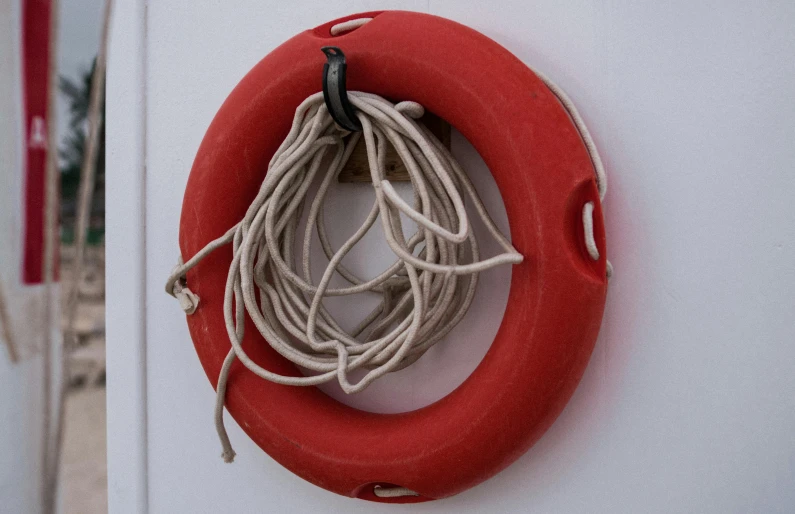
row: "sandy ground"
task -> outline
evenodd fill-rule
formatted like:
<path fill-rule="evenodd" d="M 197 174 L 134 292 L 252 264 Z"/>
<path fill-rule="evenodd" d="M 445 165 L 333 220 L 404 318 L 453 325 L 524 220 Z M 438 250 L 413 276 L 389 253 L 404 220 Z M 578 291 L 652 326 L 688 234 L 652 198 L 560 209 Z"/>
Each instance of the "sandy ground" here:
<path fill-rule="evenodd" d="M 91 247 L 87 250 L 85 270 L 82 276 L 76 325 L 79 346 L 72 354 L 69 361 L 70 388 L 65 407 L 64 443 L 60 476 L 62 512 L 66 514 L 95 514 L 107 512 L 106 418 L 105 363 L 104 255 L 104 247 Z M 61 278 L 63 295 L 67 294 L 72 281 L 73 250 L 66 246 L 61 253 Z"/>
<path fill-rule="evenodd" d="M 106 395 L 104 387 L 92 387 L 72 392 L 67 399 L 65 424 L 63 456 L 60 480 L 62 487 L 63 514 L 91 514 L 107 512 L 106 422 Z"/>

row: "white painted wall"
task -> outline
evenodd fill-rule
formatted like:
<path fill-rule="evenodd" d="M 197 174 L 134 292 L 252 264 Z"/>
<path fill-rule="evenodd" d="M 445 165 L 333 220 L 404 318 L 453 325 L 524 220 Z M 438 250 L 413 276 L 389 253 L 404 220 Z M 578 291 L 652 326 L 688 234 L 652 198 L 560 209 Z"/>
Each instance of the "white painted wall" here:
<path fill-rule="evenodd" d="M 795 503 L 795 261 L 795 97 L 795 4 L 788 2 L 635 2 L 493 0 L 488 2 L 424 1 L 290 1 L 239 0 L 198 4 L 188 0 L 119 2 L 115 18 L 108 88 L 108 385 L 110 505 L 113 512 L 205 512 L 228 511 L 301 512 L 378 512 L 410 510 L 340 498 L 291 475 L 261 451 L 230 421 L 239 456 L 234 465 L 223 465 L 211 420 L 213 393 L 192 348 L 182 313 L 161 287 L 176 259 L 180 202 L 192 160 L 211 118 L 233 86 L 261 57 L 293 34 L 344 14 L 378 8 L 403 8 L 443 15 L 482 31 L 560 83 L 578 104 L 604 156 L 611 179 L 606 208 L 609 255 L 615 267 L 602 332 L 586 375 L 563 414 L 543 439 L 519 461 L 493 479 L 454 498 L 410 508 L 417 512 L 791 512 Z M 447 377 L 432 386 L 438 393 L 477 363 L 489 340 L 473 341 L 471 360 L 438 374 Z M 494 295 L 496 307 L 483 305 L 472 314 L 486 320 L 500 314 L 501 275 L 486 293 Z M 488 194 L 489 181 L 470 153 L 458 143 L 456 149 Z M 362 402 L 369 409 L 393 409 L 382 390 Z M 406 381 L 395 380 L 392 391 L 407 393 Z M 424 403 L 428 398 L 412 398 L 397 409 Z"/>
<path fill-rule="evenodd" d="M 45 403 L 43 343 L 48 329 L 53 341 L 60 341 L 60 322 L 48 324 L 45 315 L 46 287 L 42 285 L 25 285 L 22 281 L 22 267 L 24 232 L 24 154 L 26 141 L 23 137 L 22 84 L 22 1 L 0 0 L 0 276 L 9 317 L 9 329 L 18 349 L 20 360 L 14 364 L 10 360 L 3 334 L 0 330 L 0 512 L 33 514 L 41 512 L 42 460 L 44 432 Z M 54 283 L 51 292 L 54 312 L 60 312 L 60 287 Z M 60 362 L 60 350 L 55 347 L 51 362 Z M 56 371 L 52 381 L 54 393 L 61 376 Z"/>

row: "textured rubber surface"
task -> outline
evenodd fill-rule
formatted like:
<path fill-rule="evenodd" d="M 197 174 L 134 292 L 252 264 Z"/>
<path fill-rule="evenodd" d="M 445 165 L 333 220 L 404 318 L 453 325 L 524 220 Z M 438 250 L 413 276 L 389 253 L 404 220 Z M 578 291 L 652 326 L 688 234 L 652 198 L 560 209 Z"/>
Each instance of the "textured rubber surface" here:
<path fill-rule="evenodd" d="M 270 158 L 289 130 L 297 104 L 322 88 L 320 72 L 326 59 L 320 48 L 332 44 L 343 49 L 348 61 L 348 89 L 376 93 L 395 100 L 415 100 L 456 127 L 479 151 L 495 178 L 505 203 L 513 245 L 527 258 L 513 269 L 509 300 L 500 329 L 483 361 L 464 383 L 441 401 L 412 412 L 386 415 L 363 412 L 339 403 L 317 389 L 278 385 L 259 378 L 237 363 L 232 368 L 226 400 L 228 411 L 255 442 L 282 465 L 312 483 L 343 495 L 384 502 L 422 501 L 452 496 L 493 476 L 528 450 L 554 422 L 577 386 L 590 357 L 601 322 L 606 294 L 604 229 L 592 164 L 575 126 L 551 92 L 522 62 L 494 41 L 458 23 L 426 14 L 389 11 L 351 15 L 299 34 L 273 51 L 252 69 L 227 98 L 211 124 L 197 153 L 185 194 L 180 227 L 180 250 L 186 259 L 240 220 L 262 181 Z M 199 357 L 213 385 L 229 347 L 222 311 L 225 284 L 232 253 L 229 246 L 210 255 L 186 276 L 191 289 L 202 298 L 197 311 L 187 319 Z M 243 347 L 258 364 L 281 374 L 299 374 L 297 369 L 269 347 L 248 319 Z M 585 201 L 594 201 L 595 238 L 602 257 L 592 262 L 584 247 L 581 214 Z M 379 498 L 372 493 L 374 484 L 402 486 L 421 493 L 421 497 Z M 338 22 L 370 15 L 374 20 L 349 33 L 331 38 L 330 27 Z"/>

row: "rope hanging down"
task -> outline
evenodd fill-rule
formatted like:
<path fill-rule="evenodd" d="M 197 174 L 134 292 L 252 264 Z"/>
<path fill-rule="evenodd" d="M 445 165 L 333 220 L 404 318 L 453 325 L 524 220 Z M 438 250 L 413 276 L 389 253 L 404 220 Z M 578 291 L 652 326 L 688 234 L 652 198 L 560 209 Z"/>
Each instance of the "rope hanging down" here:
<path fill-rule="evenodd" d="M 406 368 L 443 337 L 461 320 L 472 302 L 479 272 L 501 264 L 519 263 L 523 259 L 490 218 L 468 177 L 446 148 L 425 127 L 415 122 L 425 110 L 416 102 L 402 102 L 395 105 L 376 95 L 349 91 L 349 99 L 358 110 L 364 132 L 348 135 L 332 123 L 321 93 L 310 96 L 297 109 L 292 129 L 273 157 L 258 194 L 242 221 L 174 270 L 167 282 L 166 291 L 179 299 L 186 313 L 196 309 L 198 299 L 186 286 L 184 275 L 214 249 L 232 242 L 234 251 L 225 291 L 224 312 L 231 347 L 218 380 L 216 422 L 227 462 L 234 458 L 223 424 L 222 410 L 229 369 L 236 358 L 259 377 L 286 385 L 314 385 L 336 379 L 347 393 L 359 392 L 384 374 Z M 362 134 L 365 139 L 376 200 L 364 222 L 337 251 L 330 246 L 322 208 L 330 186 L 342 170 Z M 340 264 L 343 258 L 380 218 L 388 245 L 399 259 L 373 279 L 362 279 Z M 264 338 L 280 355 L 317 374 L 303 377 L 280 376 L 256 365 L 241 348 L 246 312 Z M 321 303 L 323 297 L 349 295 L 372 291 L 383 296 L 381 303 L 351 332 L 343 330 Z M 409 171 L 414 191 L 413 207 L 403 200 L 384 177 L 387 143 L 393 145 Z M 482 260 L 463 204 L 465 195 L 505 253 Z M 310 249 L 312 232 L 316 231 L 329 263 L 317 284 L 310 273 Z M 320 176 L 320 187 L 309 205 L 308 220 L 303 234 L 297 234 L 310 184 Z M 417 232 L 406 238 L 399 215 L 403 213 L 418 224 Z M 300 271 L 294 269 L 294 246 L 297 238 L 303 239 Z M 328 285 L 335 271 L 350 283 L 349 287 L 333 288 Z M 349 382 L 348 373 L 359 368 L 370 370 L 358 383 Z"/>

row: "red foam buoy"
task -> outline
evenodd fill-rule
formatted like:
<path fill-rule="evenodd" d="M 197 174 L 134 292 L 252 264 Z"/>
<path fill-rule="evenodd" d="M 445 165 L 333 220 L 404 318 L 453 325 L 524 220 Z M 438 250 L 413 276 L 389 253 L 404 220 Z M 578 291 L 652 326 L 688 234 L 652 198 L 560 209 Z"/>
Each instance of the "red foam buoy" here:
<path fill-rule="evenodd" d="M 591 354 L 601 322 L 607 288 L 604 227 L 592 162 L 576 127 L 556 97 L 532 71 L 503 47 L 476 31 L 446 19 L 418 13 L 389 11 L 358 14 L 335 20 L 291 38 L 260 61 L 235 88 L 215 116 L 198 150 L 186 189 L 180 225 L 181 255 L 191 256 L 240 221 L 266 173 L 269 160 L 290 129 L 296 107 L 321 87 L 319 73 L 326 59 L 320 48 L 332 44 L 343 49 L 348 61 L 348 88 L 394 99 L 416 101 L 452 124 L 473 144 L 488 165 L 501 192 L 509 220 L 512 243 L 526 260 L 513 268 L 509 300 L 500 329 L 486 356 L 468 379 L 447 397 L 419 410 L 398 414 L 372 414 L 341 404 L 314 387 L 290 387 L 261 380 L 237 361 L 233 366 L 226 395 L 227 410 L 258 445 L 289 470 L 319 486 L 343 495 L 384 502 L 413 502 L 449 497 L 490 478 L 528 450 L 556 419 L 578 384 Z M 210 255 L 187 274 L 188 284 L 203 301 L 187 322 L 199 357 L 213 385 L 230 346 L 221 309 L 232 250 L 227 246 Z M 274 352 L 248 319 L 243 348 L 257 364 L 278 373 L 301 376 L 293 364 Z M 594 235 L 601 257 L 592 261 L 583 243 L 582 205 L 594 203 Z M 421 495 L 384 499 L 373 494 L 376 485 L 405 487 Z M 373 17 L 373 21 L 334 38 L 329 29 L 342 21 L 364 17 Z"/>

